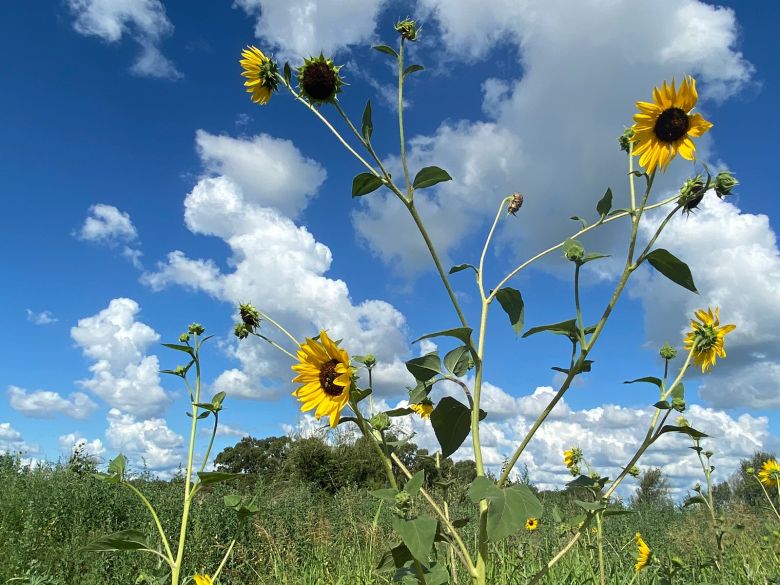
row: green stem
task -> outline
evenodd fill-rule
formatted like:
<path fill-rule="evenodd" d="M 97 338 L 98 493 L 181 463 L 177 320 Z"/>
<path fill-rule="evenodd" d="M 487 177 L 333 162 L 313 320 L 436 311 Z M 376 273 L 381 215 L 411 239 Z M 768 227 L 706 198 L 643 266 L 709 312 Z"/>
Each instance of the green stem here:
<path fill-rule="evenodd" d="M 206 453 L 201 465 L 199 472 L 203 472 L 208 461 L 213 445 L 218 425 L 218 412 L 213 412 L 214 420 L 214 424 L 210 439 Z"/>
<path fill-rule="evenodd" d="M 334 102 L 335 107 L 355 136 L 367 150 L 379 167 L 386 181 L 390 182 L 390 176 L 379 157 L 374 150 L 369 140 L 360 134 L 349 117 L 343 109 L 343 108 L 337 98 Z"/>
<path fill-rule="evenodd" d="M 595 517 L 596 518 L 597 534 L 598 563 L 599 565 L 599 579 L 600 585 L 606 585 L 605 566 L 603 548 L 603 530 L 601 513 L 597 513 Z"/>
<path fill-rule="evenodd" d="M 358 426 L 362 434 L 370 443 L 382 462 L 388 481 L 391 487 L 397 490 L 398 486 L 397 481 L 393 472 L 391 462 L 374 435 L 368 427 L 368 424 L 362 414 L 357 404 L 350 403 L 350 406 L 354 412 L 358 422 Z"/>
<path fill-rule="evenodd" d="M 167 556 L 166 560 L 172 568 L 174 564 L 174 559 L 170 545 L 164 530 L 157 514 L 154 508 L 150 502 L 141 491 L 131 484 L 131 483 L 123 481 L 122 483 L 125 485 L 135 493 L 148 509 L 153 519 L 161 538 L 163 544 L 165 548 Z"/>
<path fill-rule="evenodd" d="M 215 572 L 212 577 L 212 579 L 215 583 L 217 580 L 219 575 L 223 569 L 236 543 L 236 539 L 233 539 L 230 544 L 220 564 Z"/>
<path fill-rule="evenodd" d="M 581 265 L 579 262 L 575 262 L 574 288 L 574 292 L 576 315 L 578 327 L 578 336 L 580 340 L 580 344 L 584 347 L 586 342 L 585 337 L 585 331 L 581 309 L 579 289 L 579 280 Z"/>
<path fill-rule="evenodd" d="M 400 49 L 398 59 L 398 115 L 400 142 L 400 152 L 407 188 L 407 197 L 410 202 L 413 200 L 413 190 L 407 163 L 405 149 L 405 142 L 403 118 L 403 76 L 404 54 L 404 38 L 401 36 L 400 45 Z"/>
<path fill-rule="evenodd" d="M 265 341 L 291 358 L 295 361 L 298 361 L 298 357 L 293 354 L 266 336 L 252 331 L 252 334 Z"/>
<path fill-rule="evenodd" d="M 274 320 L 268 315 L 262 312 L 263 311 L 258 311 L 258 313 L 262 319 L 266 320 L 272 324 L 280 331 L 284 334 L 294 343 L 296 347 L 300 346 L 300 342 L 288 331 L 284 327 Z"/>

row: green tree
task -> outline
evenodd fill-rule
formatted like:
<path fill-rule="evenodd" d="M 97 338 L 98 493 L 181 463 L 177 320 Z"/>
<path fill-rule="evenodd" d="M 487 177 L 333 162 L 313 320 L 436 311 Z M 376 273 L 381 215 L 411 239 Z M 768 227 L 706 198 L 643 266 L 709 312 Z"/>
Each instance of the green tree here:
<path fill-rule="evenodd" d="M 644 471 L 640 477 L 639 484 L 632 502 L 635 506 L 644 505 L 652 505 L 658 507 L 668 506 L 672 504 L 669 494 L 669 483 L 660 468 L 652 468 Z"/>
<path fill-rule="evenodd" d="M 273 480 L 279 476 L 283 468 L 290 449 L 291 440 L 285 436 L 273 436 L 262 439 L 251 437 L 243 437 L 234 447 L 228 447 L 218 454 L 215 460 L 216 470 L 232 473 L 238 473 L 255 474 L 269 480 Z"/>
<path fill-rule="evenodd" d="M 751 457 L 741 460 L 740 465 L 740 469 L 730 478 L 729 482 L 735 499 L 742 502 L 747 505 L 753 507 L 765 505 L 766 501 L 763 491 L 757 480 L 746 471 L 752 468 L 756 474 L 760 470 L 763 463 L 770 459 L 775 459 L 775 454 L 761 451 L 756 451 Z"/>

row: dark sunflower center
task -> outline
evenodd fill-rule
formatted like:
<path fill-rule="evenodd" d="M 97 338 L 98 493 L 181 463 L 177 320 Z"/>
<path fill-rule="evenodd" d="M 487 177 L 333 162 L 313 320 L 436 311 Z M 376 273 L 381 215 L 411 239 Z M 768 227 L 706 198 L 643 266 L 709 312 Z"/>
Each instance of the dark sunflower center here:
<path fill-rule="evenodd" d="M 332 68 L 325 63 L 316 62 L 309 65 L 304 69 L 302 80 L 302 85 L 307 94 L 313 99 L 318 100 L 327 100 L 331 98 L 336 90 L 336 75 Z"/>
<path fill-rule="evenodd" d="M 339 385 L 335 384 L 335 380 L 339 375 L 336 371 L 336 366 L 340 363 L 336 360 L 331 360 L 321 365 L 319 380 L 320 378 L 320 383 L 325 393 L 331 396 L 339 396 L 344 392 L 344 387 Z"/>
<path fill-rule="evenodd" d="M 673 142 L 685 136 L 690 126 L 689 119 L 685 111 L 679 108 L 670 108 L 663 111 L 658 118 L 654 127 L 654 133 L 661 141 L 668 142 Z"/>

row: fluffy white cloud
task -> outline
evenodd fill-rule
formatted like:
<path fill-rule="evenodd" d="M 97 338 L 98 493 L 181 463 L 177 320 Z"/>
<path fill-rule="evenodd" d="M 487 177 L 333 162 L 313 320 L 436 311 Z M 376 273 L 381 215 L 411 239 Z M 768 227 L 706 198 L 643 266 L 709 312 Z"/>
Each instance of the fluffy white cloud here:
<path fill-rule="evenodd" d="M 82 454 L 97 462 L 101 461 L 106 453 L 106 449 L 100 439 L 95 439 L 91 441 L 81 436 L 77 432 L 74 432 L 59 436 L 58 440 L 60 451 L 68 457 L 74 453 L 77 448 L 81 448 Z"/>
<path fill-rule="evenodd" d="M 39 447 L 33 444 L 29 444 L 24 441 L 21 434 L 17 430 L 13 428 L 9 422 L 0 423 L 0 453 L 12 453 L 33 454 L 39 452 Z"/>
<path fill-rule="evenodd" d="M 46 310 L 39 312 L 35 312 L 28 308 L 26 310 L 27 320 L 37 325 L 45 325 L 52 324 L 58 321 L 58 318 L 53 315 L 50 311 Z"/>
<path fill-rule="evenodd" d="M 77 419 L 86 419 L 97 408 L 97 404 L 87 395 L 81 392 L 72 393 L 68 398 L 64 398 L 58 392 L 39 390 L 29 392 L 23 388 L 11 385 L 8 389 L 8 393 L 11 407 L 28 416 L 38 418 L 51 418 L 57 414 L 60 414 Z"/>
<path fill-rule="evenodd" d="M 257 153 L 257 143 L 264 143 L 271 158 L 276 156 L 295 172 L 280 171 L 280 176 L 288 177 L 287 186 L 279 187 L 295 204 L 291 209 L 298 209 L 305 203 L 311 188 L 306 172 L 322 180 L 324 176 L 317 165 L 303 158 L 290 143 L 263 136 L 248 140 L 237 140 L 200 133 L 197 138 L 200 153 L 207 167 L 230 174 L 200 179 L 185 200 L 185 221 L 190 230 L 197 234 L 219 236 L 230 246 L 232 254 L 228 262 L 233 271 L 224 272 L 210 259 L 190 259 L 181 251 L 170 252 L 166 262 L 158 264 L 157 271 L 144 273 L 142 281 L 156 290 L 173 283 L 199 290 L 230 303 L 253 301 L 264 311 L 283 323 L 300 339 L 326 328 L 336 339 L 344 339 L 345 348 L 354 353 L 375 353 L 382 364 L 393 364 L 406 352 L 405 319 L 392 305 L 380 300 L 365 300 L 356 304 L 352 301 L 346 282 L 325 276 L 332 263 L 332 252 L 304 227 L 298 225 L 271 205 L 278 199 L 271 193 L 252 191 L 257 180 L 262 182 L 262 169 L 250 170 L 248 160 Z M 262 342 L 252 340 L 235 346 L 232 353 L 242 364 L 241 370 L 229 370 L 220 375 L 214 385 L 214 390 L 223 390 L 235 396 L 256 398 L 273 396 L 280 388 L 289 389 L 289 359 Z M 288 348 L 292 344 L 268 325 L 264 330 Z"/>
<path fill-rule="evenodd" d="M 86 218 L 80 230 L 74 235 L 81 240 L 107 246 L 111 248 L 122 247 L 122 256 L 126 258 L 138 269 L 142 268 L 140 260 L 142 253 L 136 246 L 137 238 L 137 231 L 128 213 L 121 211 L 114 206 L 103 204 L 97 204 L 90 207 Z"/>
<path fill-rule="evenodd" d="M 165 420 L 161 418 L 152 418 L 144 420 L 139 420 L 131 414 L 125 414 L 112 407 L 107 416 L 108 426 L 105 435 L 108 443 L 113 450 L 123 453 L 136 466 L 146 465 L 150 470 L 167 472 L 171 472 L 183 459 L 183 438 L 168 427 Z"/>
<path fill-rule="evenodd" d="M 631 291 L 632 295 L 641 299 L 645 310 L 645 326 L 648 339 L 657 347 L 665 341 L 679 345 L 696 308 L 719 306 L 722 322 L 737 324 L 737 329 L 726 337 L 727 359 L 720 361 L 710 374 L 702 378 L 701 396 L 719 408 L 747 407 L 760 408 L 777 408 L 780 404 L 780 319 L 778 285 L 780 281 L 780 252 L 768 216 L 743 213 L 733 204 L 719 200 L 710 192 L 699 208 L 687 217 L 681 215 L 672 220 L 656 244 L 669 250 L 690 265 L 700 295 L 693 295 L 656 273 L 640 273 Z M 644 236 L 650 236 L 653 223 L 647 223 Z"/>
<path fill-rule="evenodd" d="M 159 340 L 159 335 L 149 326 L 134 319 L 141 308 L 134 300 L 125 298 L 112 299 L 107 308 L 95 315 L 79 320 L 77 325 L 71 329 L 71 336 L 87 357 L 96 361 L 90 368 L 92 378 L 78 381 L 80 385 L 100 397 L 113 407 L 144 417 L 159 414 L 168 404 L 171 398 L 160 385 L 158 357 L 145 354 L 150 344 Z"/>
<path fill-rule="evenodd" d="M 173 26 L 167 17 L 164 6 L 160 0 L 66 0 L 74 18 L 74 29 L 84 36 L 95 36 L 106 42 L 119 42 L 124 36 L 130 36 L 138 43 L 141 51 L 136 61 L 131 68 L 132 72 L 140 76 L 174 78 L 182 77 L 174 64 L 160 52 L 159 45 L 164 37 L 173 32 Z"/>
<path fill-rule="evenodd" d="M 238 428 L 222 423 L 221 422 L 217 428 L 216 436 L 221 436 L 244 437 L 249 436 L 249 433 L 239 428 Z M 203 430 L 210 435 L 210 432 L 207 428 Z"/>
<path fill-rule="evenodd" d="M 639 5 L 591 0 L 572 4 L 561 0 L 545 3 L 504 0 L 487 4 L 460 0 L 424 0 L 420 3 L 441 26 L 444 47 L 458 57 L 485 58 L 496 44 L 508 42 L 517 47 L 517 79 L 488 79 L 483 86 L 483 108 L 489 121 L 446 122 L 430 136 L 412 138 L 409 151 L 413 169 L 434 163 L 448 170 L 455 180 L 417 194 L 424 219 L 441 253 L 450 255 L 493 216 L 500 199 L 516 190 L 525 194 L 525 204 L 517 217 L 503 223 L 502 241 L 510 241 L 525 257 L 570 234 L 575 224 L 568 219 L 572 214 L 594 219 L 596 202 L 608 185 L 613 187 L 616 208 L 627 203 L 626 156 L 617 149 L 616 138 L 631 121 L 636 99 L 649 100 L 653 85 L 688 72 L 698 77 L 705 110 L 708 98 L 723 99 L 740 89 L 749 79 L 753 69 L 736 49 L 738 26 L 732 11 L 691 0 L 667 0 Z M 389 262 L 402 257 L 414 269 L 420 239 L 401 204 L 392 197 L 374 195 L 362 199 L 365 208 L 354 216 L 355 225 L 372 249 Z M 661 190 L 680 184 L 685 165 L 677 161 L 658 182 Z M 623 232 L 613 228 L 601 232 L 597 244 L 606 251 Z M 711 136 L 699 141 L 699 154 L 706 156 Z M 581 30 L 598 30 L 598 34 L 582 36 Z"/>
<path fill-rule="evenodd" d="M 284 2 L 269 0 L 236 0 L 235 4 L 241 8 L 249 15 L 257 18 L 255 35 L 280 51 L 282 60 L 295 60 L 324 52 L 327 56 L 350 45 L 369 42 L 374 35 L 377 19 L 383 5 L 384 0 L 291 0 Z"/>

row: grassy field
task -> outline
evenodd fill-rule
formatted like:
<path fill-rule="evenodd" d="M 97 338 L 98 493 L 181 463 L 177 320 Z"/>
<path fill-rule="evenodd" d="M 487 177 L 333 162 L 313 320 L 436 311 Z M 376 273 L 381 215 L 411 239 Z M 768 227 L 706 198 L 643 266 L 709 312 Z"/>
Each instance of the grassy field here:
<path fill-rule="evenodd" d="M 383 553 L 397 540 L 389 528 L 391 515 L 385 508 L 377 514 L 379 502 L 364 490 L 345 489 L 332 496 L 296 481 L 269 486 L 250 484 L 218 487 L 200 496 L 194 506 L 185 574 L 215 568 L 224 553 L 224 547 L 235 535 L 239 543 L 219 582 L 225 584 L 348 584 L 389 583 L 393 573 L 374 570 Z M 154 556 L 135 553 L 87 553 L 80 550 L 90 539 L 124 528 L 139 528 L 154 536 L 153 524 L 130 490 L 98 481 L 88 474 L 79 474 L 61 466 L 27 469 L 11 456 L 0 457 L 0 583 L 103 585 L 107 583 L 153 583 L 140 577 L 151 577 L 160 570 Z M 707 517 L 700 510 L 644 507 L 629 514 L 607 517 L 605 555 L 609 584 L 627 584 L 633 579 L 636 548 L 633 538 L 638 530 L 661 561 L 679 556 L 682 566 L 672 583 L 747 585 L 780 582 L 776 540 L 767 537 L 769 517 L 762 510 L 726 509 L 727 520 L 745 526 L 734 536 L 727 536 L 724 569 L 721 575 L 710 563 L 715 551 Z M 495 564 L 489 583 L 520 584 L 527 582 L 572 534 L 569 528 L 552 520 L 549 511 L 555 503 L 566 515 L 568 494 L 540 494 L 547 508 L 539 530 L 497 543 Z M 546 583 L 597 583 L 593 538 L 589 533 L 542 582 Z M 155 504 L 165 526 L 176 526 L 183 483 L 139 479 L 137 483 Z M 243 525 L 223 505 L 222 496 L 238 491 L 258 493 L 262 511 Z M 470 516 L 474 509 L 466 497 L 456 498 L 452 518 Z M 663 583 L 659 576 L 646 569 L 634 579 L 633 584 Z M 464 575 L 459 575 L 458 583 L 468 582 Z M 440 558 L 446 560 L 447 552 L 440 550 Z"/>

